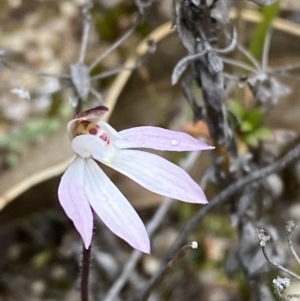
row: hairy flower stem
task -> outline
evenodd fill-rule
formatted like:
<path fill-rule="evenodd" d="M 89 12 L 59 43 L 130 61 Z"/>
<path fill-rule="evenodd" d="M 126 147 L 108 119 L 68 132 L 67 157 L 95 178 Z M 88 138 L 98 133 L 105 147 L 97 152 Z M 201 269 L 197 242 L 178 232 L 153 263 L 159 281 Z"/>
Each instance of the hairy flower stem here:
<path fill-rule="evenodd" d="M 89 297 L 89 275 L 90 267 L 91 249 L 91 245 L 87 250 L 84 245 L 83 243 L 82 259 L 81 274 L 81 301 L 88 301 Z"/>

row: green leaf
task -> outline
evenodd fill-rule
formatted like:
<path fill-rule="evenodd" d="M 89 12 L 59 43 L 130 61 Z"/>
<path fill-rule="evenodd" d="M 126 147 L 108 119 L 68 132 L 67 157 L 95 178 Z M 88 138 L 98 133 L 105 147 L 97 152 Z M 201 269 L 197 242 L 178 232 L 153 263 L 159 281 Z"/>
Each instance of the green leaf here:
<path fill-rule="evenodd" d="M 252 124 L 253 129 L 256 128 L 258 128 L 261 124 L 263 117 L 263 111 L 259 108 L 255 108 L 257 109 L 253 109 L 253 110 L 246 113 L 244 119 L 248 121 L 248 122 Z"/>
<path fill-rule="evenodd" d="M 48 264 L 50 264 L 49 263 L 51 259 L 53 254 L 52 253 L 50 250 L 46 250 L 38 253 L 32 258 L 31 263 L 35 268 L 42 268 Z"/>
<path fill-rule="evenodd" d="M 249 121 L 246 120 L 242 122 L 241 127 L 241 131 L 244 132 L 251 132 L 253 130 L 253 126 L 252 125 Z"/>
<path fill-rule="evenodd" d="M 265 38 L 270 27 L 273 19 L 279 14 L 280 6 L 280 2 L 282 1 L 278 1 L 273 4 L 269 6 L 264 7 L 262 10 L 263 19 L 262 20 L 256 28 L 252 37 L 249 48 L 250 52 L 257 58 L 260 58 L 263 50 Z"/>
<path fill-rule="evenodd" d="M 258 129 L 254 132 L 254 134 L 259 140 L 266 141 L 273 139 L 273 135 L 270 129 L 266 127 L 262 127 Z"/>
<path fill-rule="evenodd" d="M 256 136 L 252 133 L 248 134 L 244 136 L 244 140 L 249 146 L 256 147 L 258 146 L 258 140 Z"/>
<path fill-rule="evenodd" d="M 245 114 L 245 108 L 237 101 L 236 101 L 233 100 L 228 102 L 228 107 L 231 112 L 240 120 L 243 119 L 243 118 Z"/>

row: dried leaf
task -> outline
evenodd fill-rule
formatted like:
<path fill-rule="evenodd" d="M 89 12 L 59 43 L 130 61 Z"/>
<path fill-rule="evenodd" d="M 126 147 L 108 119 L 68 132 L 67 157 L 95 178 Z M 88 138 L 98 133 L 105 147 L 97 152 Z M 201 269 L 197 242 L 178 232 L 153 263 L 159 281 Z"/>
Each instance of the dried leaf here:
<path fill-rule="evenodd" d="M 76 91 L 82 100 L 86 100 L 88 96 L 91 87 L 90 80 L 89 70 L 87 66 L 83 64 L 79 63 L 75 63 L 70 66 L 70 72 L 72 81 L 76 90 Z"/>
<path fill-rule="evenodd" d="M 220 7 L 222 18 L 225 23 L 228 23 L 229 21 L 229 12 L 227 4 L 225 0 L 221 0 L 220 3 Z"/>
<path fill-rule="evenodd" d="M 196 42 L 192 32 L 181 22 L 182 14 L 180 10 L 176 16 L 176 23 L 179 37 L 183 45 L 188 51 L 189 55 L 190 54 L 194 53 L 195 49 Z"/>
<path fill-rule="evenodd" d="M 273 77 L 269 77 L 265 75 L 264 77 L 255 77 L 248 79 L 248 83 L 256 99 L 261 103 L 269 103 L 273 105 L 277 104 L 279 102 L 280 98 L 285 96 L 291 93 L 291 89 L 287 86 L 283 84 Z"/>
<path fill-rule="evenodd" d="M 224 66 L 222 60 L 217 56 L 215 52 L 211 51 L 209 51 L 208 54 L 208 59 L 210 67 L 212 68 L 215 73 L 218 73 L 222 71 Z"/>
<path fill-rule="evenodd" d="M 207 123 L 203 120 L 200 120 L 196 122 L 187 122 L 183 127 L 183 131 L 191 135 L 198 137 L 203 137 L 208 139 L 212 138 L 211 137 Z"/>

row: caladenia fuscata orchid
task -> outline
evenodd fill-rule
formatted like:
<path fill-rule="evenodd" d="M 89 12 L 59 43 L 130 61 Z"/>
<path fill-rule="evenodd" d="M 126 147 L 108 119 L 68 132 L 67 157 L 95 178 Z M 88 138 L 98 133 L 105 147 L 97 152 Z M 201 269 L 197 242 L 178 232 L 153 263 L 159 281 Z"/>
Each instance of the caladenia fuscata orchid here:
<path fill-rule="evenodd" d="M 186 134 L 157 127 L 147 126 L 135 127 L 118 132 L 105 122 L 101 121 L 101 117 L 109 110 L 105 107 L 102 106 L 83 112 L 68 123 L 68 133 L 71 140 L 71 147 L 77 156 L 67 169 L 60 182 L 58 193 L 60 202 L 67 215 L 71 219 L 82 238 L 86 248 L 90 247 L 93 231 L 93 211 L 112 232 L 130 244 L 134 248 L 146 253 L 150 253 L 150 244 L 148 235 L 144 225 L 139 216 L 125 197 L 106 175 L 98 165 L 96 160 L 127 176 L 150 191 L 165 196 L 187 202 L 205 204 L 207 200 L 202 190 L 183 169 L 157 155 L 135 149 L 144 148 L 159 150 L 178 151 L 196 151 L 214 148 Z"/>

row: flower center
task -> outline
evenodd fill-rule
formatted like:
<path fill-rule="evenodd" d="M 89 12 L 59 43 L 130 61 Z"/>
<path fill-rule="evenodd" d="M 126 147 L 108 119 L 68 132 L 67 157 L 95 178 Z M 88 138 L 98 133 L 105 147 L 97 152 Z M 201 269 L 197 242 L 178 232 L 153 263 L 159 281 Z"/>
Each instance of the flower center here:
<path fill-rule="evenodd" d="M 106 131 L 105 131 L 98 125 L 92 122 L 88 121 L 80 121 L 77 126 L 76 129 L 76 134 L 77 136 L 82 135 L 93 135 L 99 137 L 105 144 L 107 147 L 110 143 L 110 138 Z"/>

